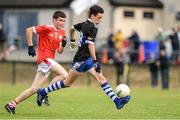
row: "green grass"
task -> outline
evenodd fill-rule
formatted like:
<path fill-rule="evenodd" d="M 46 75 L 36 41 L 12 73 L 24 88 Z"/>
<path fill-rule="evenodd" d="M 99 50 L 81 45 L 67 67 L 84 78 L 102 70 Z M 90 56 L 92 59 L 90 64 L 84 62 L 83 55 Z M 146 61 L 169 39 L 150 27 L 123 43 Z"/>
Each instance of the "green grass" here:
<path fill-rule="evenodd" d="M 9 115 L 4 109 L 4 105 L 9 101 L 13 99 L 23 90 L 27 88 L 27 86 L 20 85 L 16 86 L 4 85 L 0 85 L 0 107 L 1 105 L 0 114 L 0 119 L 169 119 L 180 119 L 180 90 L 168 90 L 170 91 L 165 90 L 145 88 L 131 88 L 132 96 L 131 100 L 122 110 L 118 111 L 108 97 L 104 95 L 104 94 L 100 88 L 75 87 L 54 92 L 49 95 L 50 105 L 49 107 L 44 106 L 42 107 L 37 107 L 35 100 L 35 95 L 25 101 L 19 105 L 17 107 L 16 111 L 16 115 Z"/>

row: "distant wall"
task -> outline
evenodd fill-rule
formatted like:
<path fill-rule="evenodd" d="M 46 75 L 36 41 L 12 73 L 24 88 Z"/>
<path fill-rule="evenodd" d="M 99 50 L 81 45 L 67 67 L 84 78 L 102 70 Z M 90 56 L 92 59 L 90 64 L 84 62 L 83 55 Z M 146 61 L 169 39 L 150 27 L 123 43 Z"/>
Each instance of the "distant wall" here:
<path fill-rule="evenodd" d="M 148 8 L 143 8 L 127 7 L 117 7 L 119 8 L 115 9 L 114 16 L 115 17 L 114 22 L 114 28 L 116 31 L 120 29 L 121 30 L 124 32 L 125 36 L 129 36 L 130 35 L 132 30 L 134 29 L 138 31 L 139 34 L 141 39 L 146 40 L 150 40 L 154 39 L 154 38 L 157 33 L 157 28 L 160 26 L 162 26 L 162 10 L 158 9 Z M 154 14 L 154 18 L 152 19 L 146 19 L 143 17 L 143 13 L 145 12 L 153 12 Z M 134 17 L 132 18 L 124 17 L 124 11 L 133 11 L 134 13 Z"/>
<path fill-rule="evenodd" d="M 163 17 L 161 18 L 162 20 L 164 30 L 165 29 L 170 29 L 172 27 L 176 27 L 174 26 L 180 25 L 180 21 L 177 21 L 175 18 L 176 14 L 179 10 L 180 13 L 180 1 L 178 0 L 161 0 L 161 1 L 164 5 L 163 13 Z"/>

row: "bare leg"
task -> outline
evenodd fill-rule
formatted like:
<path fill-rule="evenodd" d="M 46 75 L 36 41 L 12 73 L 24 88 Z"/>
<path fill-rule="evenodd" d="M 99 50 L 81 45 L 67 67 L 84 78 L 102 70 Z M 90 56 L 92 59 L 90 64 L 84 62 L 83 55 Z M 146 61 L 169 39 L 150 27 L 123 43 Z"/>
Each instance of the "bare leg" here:
<path fill-rule="evenodd" d="M 97 81 L 100 85 L 105 84 L 103 83 L 107 82 L 106 78 L 104 77 L 102 73 L 97 73 L 93 67 L 92 69 L 91 69 L 88 71 Z"/>
<path fill-rule="evenodd" d="M 69 73 L 67 77 L 64 81 L 65 88 L 66 87 L 70 87 L 77 78 L 80 74 L 81 76 L 81 73 L 75 71 L 70 69 Z"/>
<path fill-rule="evenodd" d="M 15 109 L 17 104 L 20 103 L 28 98 L 34 94 L 46 79 L 46 77 L 43 73 L 39 72 L 37 72 L 33 83 L 31 87 L 25 90 L 16 98 L 10 102 L 6 105 L 5 104 L 5 109 L 11 114 L 15 114 Z"/>
<path fill-rule="evenodd" d="M 46 78 L 43 73 L 39 72 L 38 71 L 36 75 L 33 83 L 32 86 L 24 91 L 16 98 L 15 99 L 16 102 L 19 103 L 23 101 L 33 95 L 38 89 L 39 88 L 40 88 L 42 84 L 46 79 Z"/>
<path fill-rule="evenodd" d="M 55 73 L 58 75 L 54 77 L 52 81 L 51 81 L 49 85 L 53 84 L 54 83 L 65 79 L 68 75 L 68 73 L 59 63 L 55 62 L 54 61 L 54 65 L 52 65 L 50 70 L 55 72 Z"/>
<path fill-rule="evenodd" d="M 57 90 L 62 89 L 66 87 L 70 87 L 75 80 L 75 79 L 81 74 L 73 70 L 70 70 L 68 75 L 65 80 L 62 80 L 49 85 L 48 87 L 42 89 L 37 92 L 37 102 L 38 106 L 41 106 L 43 101 L 47 95 L 49 93 Z"/>

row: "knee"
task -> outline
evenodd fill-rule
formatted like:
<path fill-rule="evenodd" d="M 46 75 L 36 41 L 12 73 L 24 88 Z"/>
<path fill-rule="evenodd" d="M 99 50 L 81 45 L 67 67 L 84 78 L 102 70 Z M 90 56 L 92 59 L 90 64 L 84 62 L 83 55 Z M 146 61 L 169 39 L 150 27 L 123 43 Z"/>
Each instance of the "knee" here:
<path fill-rule="evenodd" d="M 72 83 L 70 82 L 64 81 L 64 86 L 67 87 L 71 87 L 72 85 Z"/>
<path fill-rule="evenodd" d="M 63 76 L 64 80 L 66 77 L 67 79 L 68 73 L 65 73 Z"/>
<path fill-rule="evenodd" d="M 34 86 L 30 87 L 30 91 L 33 93 L 37 92 L 38 88 L 36 87 L 32 87 Z"/>
<path fill-rule="evenodd" d="M 63 80 L 67 78 L 68 74 L 67 72 L 61 75 Z"/>

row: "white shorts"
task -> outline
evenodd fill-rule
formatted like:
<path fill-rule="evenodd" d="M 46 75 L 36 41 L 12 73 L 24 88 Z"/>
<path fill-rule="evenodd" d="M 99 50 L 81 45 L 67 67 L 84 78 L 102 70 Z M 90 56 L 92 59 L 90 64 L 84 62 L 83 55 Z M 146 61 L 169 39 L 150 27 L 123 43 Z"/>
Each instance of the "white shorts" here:
<path fill-rule="evenodd" d="M 39 64 L 38 65 L 37 72 L 42 72 L 46 77 L 47 78 L 49 76 L 51 67 L 55 65 L 56 64 L 58 64 L 56 61 L 50 58 L 47 58 L 47 59 L 43 61 Z"/>

